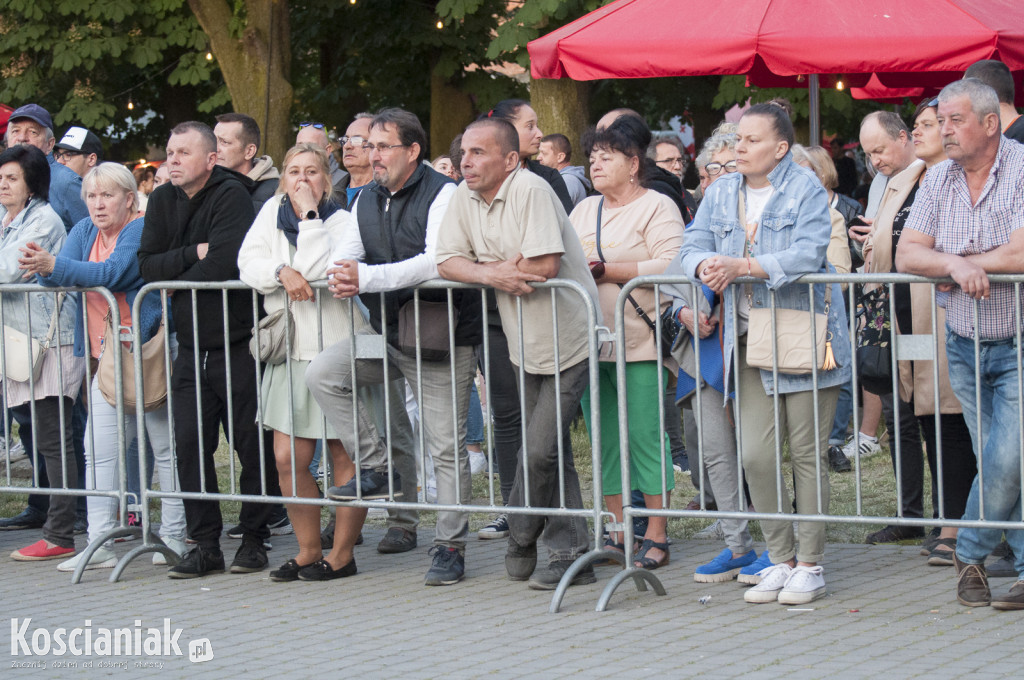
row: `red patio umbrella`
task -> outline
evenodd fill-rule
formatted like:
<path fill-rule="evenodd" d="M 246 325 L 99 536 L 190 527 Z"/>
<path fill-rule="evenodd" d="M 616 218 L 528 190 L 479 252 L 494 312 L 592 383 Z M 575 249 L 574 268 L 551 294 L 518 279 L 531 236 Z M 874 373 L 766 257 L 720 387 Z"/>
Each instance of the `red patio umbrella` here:
<path fill-rule="evenodd" d="M 0 135 L 5 134 L 11 113 L 13 113 L 14 109 L 4 104 L 0 104 Z"/>
<path fill-rule="evenodd" d="M 886 88 L 945 84 L 958 77 L 971 64 L 980 59 L 998 58 L 1015 71 L 1024 71 L 1024 3 L 1019 0 L 930 0 L 926 2 L 879 0 L 719 0 L 618 0 L 528 44 L 533 78 L 570 78 L 579 80 L 707 75 L 748 74 L 752 82 L 767 86 L 794 83 L 803 76 L 812 88 L 812 138 L 816 138 L 816 87 L 819 74 L 843 75 L 850 85 L 864 86 L 873 73 Z"/>

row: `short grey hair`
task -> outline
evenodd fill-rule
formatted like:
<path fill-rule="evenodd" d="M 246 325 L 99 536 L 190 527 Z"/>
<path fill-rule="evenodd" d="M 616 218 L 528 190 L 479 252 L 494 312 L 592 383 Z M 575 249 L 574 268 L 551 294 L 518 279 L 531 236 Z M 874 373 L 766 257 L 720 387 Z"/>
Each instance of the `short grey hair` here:
<path fill-rule="evenodd" d="M 139 208 L 137 185 L 133 173 L 123 165 L 115 162 L 103 162 L 91 169 L 82 180 L 81 198 L 85 202 L 88 191 L 92 188 L 107 187 L 120 190 L 131 196 L 131 214 L 137 213 Z"/>
<path fill-rule="evenodd" d="M 909 128 L 900 116 L 894 112 L 881 110 L 872 112 L 866 115 L 862 121 L 861 126 L 861 130 L 871 120 L 875 121 L 878 126 L 892 139 L 897 140 L 902 132 L 909 141 L 911 134 Z"/>
<path fill-rule="evenodd" d="M 980 121 L 990 114 L 994 114 L 998 117 L 1000 113 L 998 96 L 993 88 L 976 78 L 965 78 L 953 82 L 944 87 L 939 94 L 939 103 L 945 103 L 955 98 L 966 96 L 971 103 L 972 110 Z"/>
<path fill-rule="evenodd" d="M 699 171 L 704 169 L 707 164 L 711 162 L 711 155 L 706 149 L 702 149 L 695 159 L 695 164 Z"/>
<path fill-rule="evenodd" d="M 708 159 L 703 165 L 697 164 L 702 167 L 711 161 L 711 157 L 720 152 L 727 149 L 734 149 L 738 138 L 736 134 L 731 133 L 717 134 L 713 135 L 705 141 L 701 151 L 702 155 L 706 154 Z"/>
<path fill-rule="evenodd" d="M 681 142 L 675 134 L 667 135 L 654 136 L 646 151 L 646 155 L 651 161 L 656 160 L 657 156 L 657 146 L 664 144 L 669 144 L 675 147 L 683 158 L 685 163 L 688 159 L 688 155 Z"/>
<path fill-rule="evenodd" d="M 51 128 L 47 127 L 43 127 L 44 137 L 44 143 L 49 144 L 55 137 Z M 10 128 L 9 125 L 4 134 L 4 145 L 9 148 L 11 146 L 10 141 Z"/>

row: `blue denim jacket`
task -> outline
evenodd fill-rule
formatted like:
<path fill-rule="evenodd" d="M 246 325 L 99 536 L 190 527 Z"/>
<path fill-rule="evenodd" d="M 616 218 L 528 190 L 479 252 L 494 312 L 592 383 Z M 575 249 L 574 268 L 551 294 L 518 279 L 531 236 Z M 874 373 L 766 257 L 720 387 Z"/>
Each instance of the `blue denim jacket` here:
<path fill-rule="evenodd" d="M 834 272 L 825 257 L 832 230 L 826 192 L 814 174 L 793 162 L 791 153 L 787 154 L 767 177 L 774 190 L 762 214 L 753 256 L 769 275 L 766 285 L 752 285 L 752 307 L 770 307 L 769 289 L 776 291 L 776 309 L 810 310 L 809 287 L 805 284 L 792 284 L 802 274 Z M 683 245 L 678 256 L 682 271 L 696 280 L 698 264 L 716 254 L 743 258 L 746 233 L 738 214 L 738 198 L 745 179 L 739 172 L 720 178 L 710 186 L 691 226 L 686 230 Z M 818 387 L 830 387 L 850 381 L 852 361 L 847 323 L 840 286 L 833 283 L 828 319 L 828 331 L 838 368 L 830 371 L 818 371 Z M 724 348 L 726 356 L 732 356 L 734 343 L 733 308 L 743 287 L 734 285 L 724 294 L 725 306 Z M 812 389 L 812 375 L 792 375 L 779 373 L 779 393 L 790 393 Z M 824 313 L 825 285 L 819 283 L 815 288 L 816 312 Z M 774 392 L 772 371 L 761 370 L 761 377 L 766 393 L 770 395 Z"/>
<path fill-rule="evenodd" d="M 54 255 L 61 250 L 66 239 L 64 224 L 47 202 L 34 197 L 25 209 L 15 217 L 0 239 L 0 283 L 30 284 L 35 282 L 21 278 L 25 271 L 19 269 L 18 262 L 21 253 L 19 249 L 31 241 Z M 31 312 L 31 336 L 37 340 L 45 341 L 54 309 L 56 295 L 31 292 L 28 296 Z M 2 296 L 3 314 L 3 324 L 23 332 L 28 332 L 29 310 L 26 306 L 24 293 L 12 293 Z M 71 345 L 74 340 L 74 329 L 77 306 L 76 296 L 68 295 L 62 304 L 57 333 L 60 345 Z M 7 210 L 0 205 L 0 222 L 7 215 Z"/>

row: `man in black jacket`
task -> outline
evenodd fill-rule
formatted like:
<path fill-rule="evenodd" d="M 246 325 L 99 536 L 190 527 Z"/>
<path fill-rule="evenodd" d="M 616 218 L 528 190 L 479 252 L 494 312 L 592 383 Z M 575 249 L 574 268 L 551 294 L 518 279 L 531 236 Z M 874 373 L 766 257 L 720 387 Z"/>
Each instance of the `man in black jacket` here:
<path fill-rule="evenodd" d="M 218 115 L 214 132 L 217 142 L 217 164 L 246 176 L 252 183 L 247 186 L 256 214 L 261 209 L 265 202 L 275 194 L 281 177 L 270 155 L 257 156 L 261 138 L 260 129 L 255 119 L 245 114 L 232 112 Z"/>
<path fill-rule="evenodd" d="M 172 296 L 172 309 L 180 350 L 175 360 L 172 381 L 173 415 L 179 480 L 183 492 L 219 492 L 214 457 L 222 424 L 227 432 L 233 422 L 234 446 L 242 467 L 240 485 L 242 494 L 281 496 L 270 432 L 261 433 L 256 422 L 257 406 L 256 373 L 247 345 L 254 322 L 251 293 L 239 290 L 228 291 L 226 344 L 221 290 L 197 291 L 194 309 L 191 292 L 183 289 Z M 254 219 L 253 205 L 243 176 L 217 165 L 217 141 L 211 129 L 203 123 L 187 122 L 174 127 L 166 149 L 171 183 L 159 186 L 151 195 L 139 249 L 140 272 L 147 281 L 219 282 L 238 279 L 237 257 L 240 244 Z M 198 543 L 169 573 L 170 578 L 192 578 L 223 571 L 226 565 L 219 544 L 222 522 L 218 501 L 184 500 L 189 536 Z M 263 541 L 270 536 L 266 522 L 272 506 L 260 503 L 243 503 L 239 514 L 244 538 L 231 566 L 233 574 L 264 570 L 268 561 Z M 261 477 L 261 436 L 265 477 Z"/>
<path fill-rule="evenodd" d="M 471 482 L 465 436 L 471 383 L 475 375 L 475 346 L 481 342 L 479 291 L 454 291 L 451 310 L 444 290 L 421 290 L 417 322 L 413 286 L 438 277 L 434 256 L 437 234 L 455 186 L 450 179 L 422 163 L 427 138 L 416 115 L 394 107 L 380 111 L 372 120 L 367 145 L 375 182 L 360 194 L 352 210 L 355 221 L 336 246 L 327 273 L 331 291 L 338 299 L 362 295 L 374 331 L 381 335 L 379 360 L 365 359 L 364 342 L 357 343 L 360 359 L 352 372 L 353 345 L 347 338 L 323 351 L 310 363 L 306 375 L 307 386 L 360 469 L 358 491 L 355 479 L 326 493 L 335 500 L 415 495 L 415 466 L 410 448 L 391 432 L 386 445 L 361 398 L 353 405 L 353 388 L 405 376 L 417 398 L 427 453 L 433 458 L 439 505 L 470 502 Z M 463 579 L 468 519 L 465 513 L 442 511 L 438 513 L 431 568 L 426 574 L 425 585 L 450 585 Z M 416 546 L 415 532 L 393 524 L 377 549 L 381 552 L 400 552 Z M 448 330 L 450 314 L 454 328 L 454 351 L 449 357 L 449 339 L 421 343 L 421 364 L 400 331 L 408 329 L 421 341 L 437 330 Z M 400 405 L 391 409 L 391 427 L 408 427 Z M 390 461 L 399 474 L 388 475 Z M 336 571 L 345 565 L 329 565 Z M 394 406 L 396 394 L 388 397 Z"/>

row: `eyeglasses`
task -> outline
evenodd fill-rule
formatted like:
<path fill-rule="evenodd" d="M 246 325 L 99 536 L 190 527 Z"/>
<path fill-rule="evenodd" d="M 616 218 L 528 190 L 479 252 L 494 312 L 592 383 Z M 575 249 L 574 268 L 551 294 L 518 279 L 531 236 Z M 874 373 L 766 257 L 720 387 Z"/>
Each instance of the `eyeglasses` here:
<path fill-rule="evenodd" d="M 705 166 L 705 170 L 709 176 L 716 176 L 724 170 L 727 173 L 732 173 L 737 171 L 737 162 L 733 160 L 724 164 L 716 162 L 709 163 Z"/>
<path fill-rule="evenodd" d="M 362 145 L 362 148 L 369 153 L 375 150 L 381 154 L 388 153 L 391 149 L 410 146 L 406 144 L 397 144 L 389 145 L 381 143 L 376 145 L 367 143 Z"/>
<path fill-rule="evenodd" d="M 351 142 L 352 145 L 356 147 L 363 147 L 367 144 L 367 139 L 361 136 L 341 136 L 338 140 L 342 146 L 343 146 Z"/>
<path fill-rule="evenodd" d="M 685 166 L 685 160 L 681 157 L 674 157 L 655 161 L 655 163 L 659 165 L 664 165 L 671 166 L 677 164 L 681 166 Z"/>
<path fill-rule="evenodd" d="M 300 122 L 300 128 L 313 127 L 317 129 L 324 129 L 325 127 L 324 123 L 312 122 Z"/>
<path fill-rule="evenodd" d="M 927 106 L 930 107 L 937 107 L 940 98 L 936 97 L 935 98 L 928 102 Z"/>
<path fill-rule="evenodd" d="M 55 149 L 53 152 L 54 159 L 59 162 L 69 160 L 77 156 L 83 155 L 82 153 L 69 150 L 59 149 Z"/>

